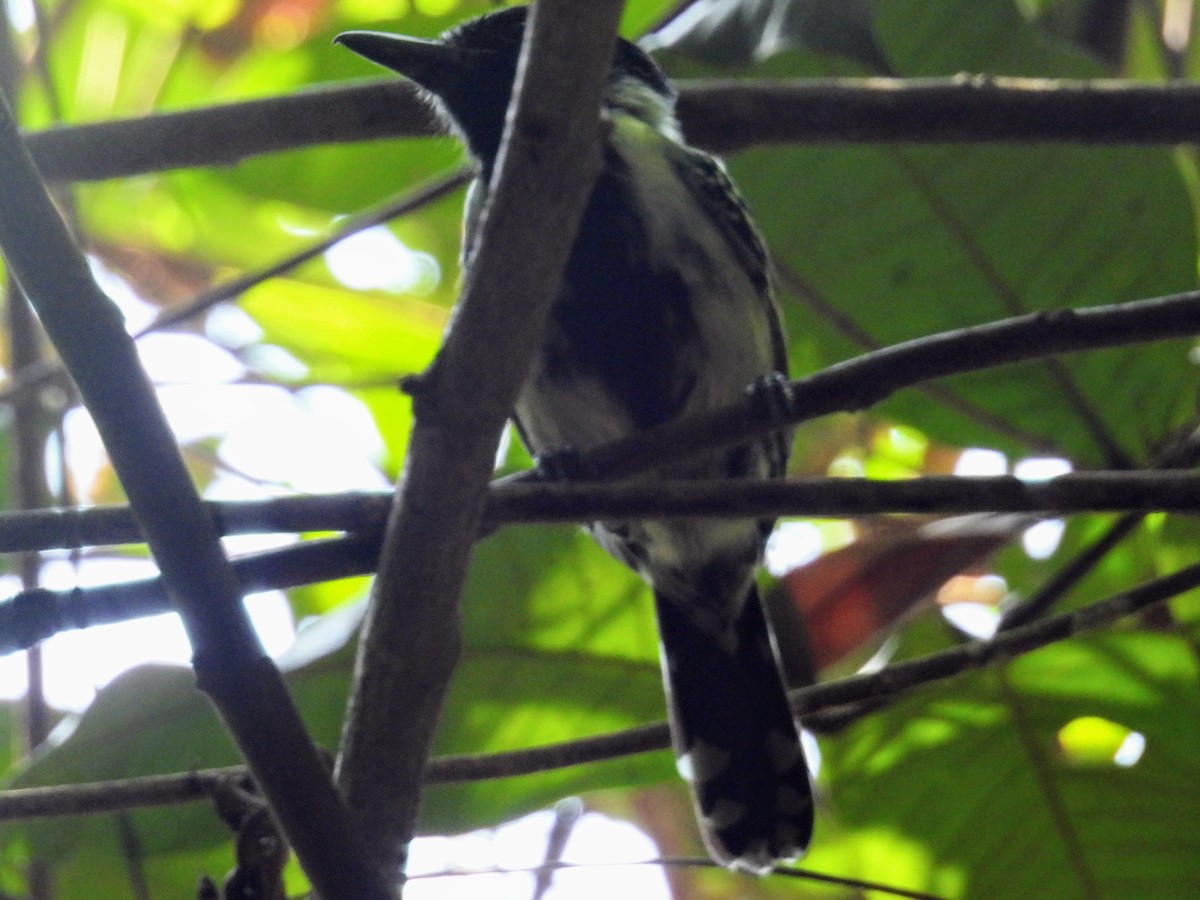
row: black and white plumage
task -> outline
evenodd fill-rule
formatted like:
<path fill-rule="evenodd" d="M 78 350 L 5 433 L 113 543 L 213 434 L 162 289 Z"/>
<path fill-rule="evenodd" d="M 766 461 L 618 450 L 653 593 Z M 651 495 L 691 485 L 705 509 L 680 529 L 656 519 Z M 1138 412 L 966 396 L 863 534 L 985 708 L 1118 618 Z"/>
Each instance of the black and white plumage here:
<path fill-rule="evenodd" d="M 611 122 L 598 177 L 532 372 L 516 403 L 515 422 L 533 454 L 592 447 L 644 428 L 731 403 L 755 383 L 787 371 L 786 351 L 763 243 L 718 161 L 683 142 L 674 115 L 675 91 L 656 64 L 633 44 L 618 40 L 603 110 Z M 811 837 L 813 809 L 809 777 L 754 578 L 771 521 L 674 520 L 594 523 L 590 530 L 605 549 L 643 576 L 653 586 L 673 740 L 681 770 L 692 784 L 702 835 L 716 861 L 756 874 L 804 852 Z M 500 143 L 524 31 L 525 10 L 519 6 L 471 20 L 432 43 L 373 32 L 350 32 L 337 38 L 350 49 L 417 82 L 461 136 L 483 171 L 468 197 L 466 247 L 470 247 Z M 705 479 L 782 476 L 789 436 L 782 434 L 680 463 L 653 477 Z"/>

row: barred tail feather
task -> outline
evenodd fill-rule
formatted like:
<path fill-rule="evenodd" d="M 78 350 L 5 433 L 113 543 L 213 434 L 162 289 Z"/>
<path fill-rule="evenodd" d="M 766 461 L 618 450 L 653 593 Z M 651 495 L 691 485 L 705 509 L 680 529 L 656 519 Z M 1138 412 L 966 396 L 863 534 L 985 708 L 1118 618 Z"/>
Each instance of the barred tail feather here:
<path fill-rule="evenodd" d="M 681 772 L 690 781 L 704 842 L 715 860 L 734 869 L 763 874 L 779 862 L 800 856 L 808 846 L 813 829 L 813 800 L 808 772 L 757 590 L 753 586 L 729 640 L 706 629 L 687 614 L 687 603 L 676 602 L 656 592 L 655 599 L 662 645 L 662 660 L 674 747 Z"/>

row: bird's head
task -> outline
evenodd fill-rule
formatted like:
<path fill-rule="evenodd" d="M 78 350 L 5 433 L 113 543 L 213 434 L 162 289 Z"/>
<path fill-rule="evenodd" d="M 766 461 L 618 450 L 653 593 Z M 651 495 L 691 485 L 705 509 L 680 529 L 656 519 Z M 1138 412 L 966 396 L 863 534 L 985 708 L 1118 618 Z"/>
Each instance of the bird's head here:
<path fill-rule="evenodd" d="M 525 7 L 511 7 L 467 21 L 432 41 L 379 32 L 353 31 L 340 34 L 334 40 L 367 59 L 400 74 L 418 84 L 431 95 L 435 104 L 462 136 L 471 152 L 490 169 L 496 158 L 513 87 L 527 16 Z M 606 106 L 641 118 L 656 128 L 674 130 L 674 88 L 651 58 L 632 43 L 619 39 L 615 48 L 606 95 Z"/>

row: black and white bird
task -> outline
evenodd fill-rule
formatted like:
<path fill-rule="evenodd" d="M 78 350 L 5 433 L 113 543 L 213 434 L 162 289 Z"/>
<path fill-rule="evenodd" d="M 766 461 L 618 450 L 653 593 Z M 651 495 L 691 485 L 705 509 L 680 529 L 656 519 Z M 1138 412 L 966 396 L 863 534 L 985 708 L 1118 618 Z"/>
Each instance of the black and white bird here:
<path fill-rule="evenodd" d="M 719 162 L 684 142 L 674 114 L 675 90 L 655 62 L 635 45 L 619 39 L 608 78 L 603 111 L 610 123 L 602 164 L 538 357 L 513 413 L 520 434 L 533 454 L 593 447 L 642 429 L 735 402 L 751 386 L 782 377 L 787 371 L 785 343 L 762 240 Z M 640 574 L 653 587 L 672 737 L 680 770 L 691 783 L 702 837 L 715 861 L 757 874 L 803 853 L 812 835 L 813 804 L 809 775 L 754 577 L 772 521 L 674 520 L 595 522 L 590 531 L 607 551 Z M 526 8 L 516 6 L 469 21 L 431 42 L 377 32 L 344 32 L 336 41 L 417 83 L 465 143 L 481 169 L 467 200 L 467 248 L 471 245 L 500 145 L 526 23 Z M 781 433 L 674 465 L 652 477 L 700 479 L 782 476 L 790 435 Z"/>

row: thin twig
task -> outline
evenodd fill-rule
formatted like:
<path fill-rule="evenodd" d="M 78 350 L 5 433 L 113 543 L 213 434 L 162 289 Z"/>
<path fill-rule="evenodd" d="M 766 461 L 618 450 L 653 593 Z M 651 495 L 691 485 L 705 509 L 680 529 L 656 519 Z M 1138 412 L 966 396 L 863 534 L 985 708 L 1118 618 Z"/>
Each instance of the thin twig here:
<path fill-rule="evenodd" d="M 530 900 L 544 900 L 552 885 L 555 872 L 560 868 L 562 855 L 574 829 L 584 812 L 583 804 L 578 797 L 569 797 L 561 800 L 554 806 L 554 819 L 547 840 L 542 863 L 534 872 L 535 881 Z"/>
<path fill-rule="evenodd" d="M 792 707 L 801 717 L 866 700 L 891 696 L 1023 655 L 1058 642 L 1095 631 L 1200 585 L 1200 563 L 1071 612 L 1014 629 L 984 641 L 974 641 L 920 658 L 893 664 L 874 674 L 853 676 L 790 692 Z M 94 814 L 199 800 L 208 797 L 216 780 L 245 775 L 243 766 L 224 769 L 57 787 L 31 788 L 0 792 L 0 821 L 66 815 Z M 424 779 L 431 784 L 476 781 L 530 774 L 668 748 L 669 736 L 666 722 L 655 722 L 616 732 L 520 750 L 441 757 L 430 760 Z"/>
<path fill-rule="evenodd" d="M 987 641 L 974 641 L 924 657 L 893 664 L 876 673 L 855 676 L 791 691 L 792 709 L 801 717 L 859 702 L 886 697 L 983 668 L 999 660 L 1005 661 L 1072 637 L 1092 632 L 1200 585 L 1200 563 L 1069 613 L 1049 618 L 1002 633 Z M 530 774 L 570 765 L 594 762 L 669 747 L 669 735 L 665 721 L 574 741 L 500 753 L 445 757 L 431 761 L 428 777 L 431 782 L 474 780 Z"/>
<path fill-rule="evenodd" d="M 320 531 L 377 532 L 383 529 L 392 495 L 391 491 L 351 492 L 328 495 L 298 495 L 251 501 L 206 503 L 222 535 L 299 533 Z M 0 553 L 45 549 L 69 549 L 106 545 L 138 544 L 145 541 L 128 506 L 102 506 L 87 508 L 49 509 L 21 512 L 0 513 Z"/>
<path fill-rule="evenodd" d="M 232 300 L 254 287 L 272 278 L 277 277 L 322 254 L 337 242 L 368 228 L 408 214 L 442 198 L 467 182 L 471 173 L 461 168 L 404 194 L 346 219 L 334 233 L 266 267 L 242 275 L 204 291 L 185 304 L 163 312 L 135 335 L 135 339 L 172 326 L 202 313 L 221 303 Z M 16 402 L 32 390 L 49 382 L 66 379 L 61 365 L 50 360 L 20 367 L 0 392 L 0 402 Z"/>
<path fill-rule="evenodd" d="M 788 866 L 777 866 L 770 871 L 772 876 L 796 879 L 853 888 L 862 891 L 877 892 L 909 900 L 946 900 L 941 896 L 922 891 L 907 889 L 868 880 L 819 873 L 807 868 Z M 697 868 L 718 868 L 717 864 L 708 858 L 674 857 L 667 857 L 657 861 L 666 866 Z"/>
<path fill-rule="evenodd" d="M 1031 622 L 1047 613 L 1057 602 L 1127 536 L 1135 531 L 1146 515 L 1147 510 L 1138 510 L 1121 516 L 1090 544 L 1078 552 L 1022 603 L 1007 610 L 998 625 L 998 630 L 1003 631 Z M 1200 458 L 1200 432 L 1194 422 L 1187 430 L 1184 438 L 1162 452 L 1155 461 L 1156 469 L 1164 471 L 1193 467 Z"/>
<path fill-rule="evenodd" d="M 112 813 L 208 799 L 219 783 L 245 778 L 249 771 L 244 765 L 224 768 L 163 775 L 144 776 L 111 781 L 73 784 L 59 787 L 44 787 L 13 789 L 0 792 L 0 821 L 13 821 L 41 818 Z"/>
<path fill-rule="evenodd" d="M 815 872 L 809 869 L 789 866 L 778 866 L 773 869 L 771 875 L 872 891 L 910 900 L 944 900 L 938 895 L 891 886 L 883 883 Z M 605 869 L 632 866 L 657 866 L 681 868 L 699 868 L 721 870 L 721 866 L 709 858 L 693 857 L 662 857 L 655 859 L 606 863 L 589 863 L 585 864 L 560 862 L 553 865 L 552 871 Z M 412 880 L 430 880 L 440 878 L 467 878 L 471 876 L 526 873 L 540 871 L 532 867 L 499 867 L 464 871 L 458 869 L 423 873 L 412 876 Z"/>
<path fill-rule="evenodd" d="M 122 857 L 129 883 L 130 892 L 133 900 L 151 900 L 151 896 L 145 870 L 145 856 L 141 841 L 131 817 L 123 811 L 115 817 L 115 824 Z"/>
<path fill-rule="evenodd" d="M 113 584 L 63 590 L 40 588 L 25 591 L 0 606 L 0 655 L 26 649 L 63 631 L 119 622 L 173 611 L 174 607 L 162 578 L 152 577 Z M 377 566 L 381 532 L 370 535 L 354 535 L 339 539 L 311 540 L 281 549 L 251 554 L 234 560 L 232 566 L 244 593 L 296 587 L 300 585 L 372 573 Z"/>
<path fill-rule="evenodd" d="M 472 173 L 467 169 L 461 169 L 435 179 L 420 187 L 346 219 L 334 233 L 316 242 L 270 266 L 243 275 L 205 291 L 181 307 L 164 311 L 149 324 L 136 334 L 135 338 L 170 327 L 195 316 L 219 304 L 233 299 L 261 283 L 285 273 L 322 254 L 335 244 L 358 232 L 403 216 L 428 205 L 449 194 L 469 181 Z"/>

